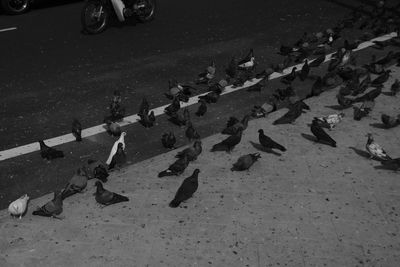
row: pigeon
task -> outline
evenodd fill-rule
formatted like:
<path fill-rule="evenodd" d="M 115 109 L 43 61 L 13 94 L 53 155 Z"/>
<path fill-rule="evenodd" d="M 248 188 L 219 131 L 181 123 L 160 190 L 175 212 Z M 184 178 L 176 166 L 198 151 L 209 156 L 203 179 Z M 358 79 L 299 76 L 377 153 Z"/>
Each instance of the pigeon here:
<path fill-rule="evenodd" d="M 291 84 L 295 79 L 296 77 L 296 73 L 297 67 L 293 67 L 290 74 L 286 75 L 287 76 L 282 77 L 280 81 L 283 83 L 287 84 Z"/>
<path fill-rule="evenodd" d="M 259 135 L 259 141 L 261 145 L 265 148 L 270 149 L 277 149 L 284 152 L 285 150 L 286 152 L 286 148 L 273 140 L 269 137 L 265 135 L 263 129 L 259 129 L 258 131 Z"/>
<path fill-rule="evenodd" d="M 381 161 L 391 160 L 392 159 L 386 152 L 379 144 L 375 142 L 371 133 L 369 133 L 366 135 L 368 138 L 366 145 L 366 149 L 370 155 L 370 159 L 375 158 Z"/>
<path fill-rule="evenodd" d="M 200 117 L 205 115 L 204 114 L 207 112 L 207 105 L 205 100 L 203 99 L 199 99 L 200 106 L 198 108 L 197 112 L 195 114 Z"/>
<path fill-rule="evenodd" d="M 347 98 L 344 96 L 340 94 L 337 94 L 337 100 L 339 105 L 343 108 L 347 108 L 351 107 L 354 102 L 352 99 L 348 98 Z"/>
<path fill-rule="evenodd" d="M 174 208 L 178 207 L 181 203 L 187 200 L 192 197 L 193 194 L 197 191 L 198 187 L 198 175 L 200 171 L 199 169 L 195 169 L 193 173 L 190 177 L 185 178 L 181 185 L 178 189 L 173 200 L 169 203 L 169 207 Z"/>
<path fill-rule="evenodd" d="M 220 93 L 213 91 L 208 92 L 206 95 L 198 96 L 199 100 L 204 100 L 205 102 L 210 104 L 211 103 L 216 103 L 218 100 L 220 96 Z"/>
<path fill-rule="evenodd" d="M 390 63 L 394 57 L 395 54 L 394 51 L 389 51 L 386 55 L 386 56 L 380 59 L 375 61 L 374 63 L 384 66 Z"/>
<path fill-rule="evenodd" d="M 254 154 L 249 154 L 239 157 L 239 158 L 235 164 L 234 162 L 232 169 L 231 167 L 231 171 L 242 171 L 247 170 L 261 157 L 259 153 L 252 153 Z"/>
<path fill-rule="evenodd" d="M 109 191 L 103 187 L 103 185 L 100 181 L 96 181 L 95 185 L 96 187 L 95 200 L 96 198 L 97 203 L 107 206 L 118 203 L 123 202 L 125 202 L 129 201 L 129 198 L 125 196 Z"/>
<path fill-rule="evenodd" d="M 387 70 L 383 72 L 383 73 L 373 80 L 372 80 L 370 85 L 373 87 L 379 87 L 388 80 L 388 79 L 390 75 L 391 70 Z"/>
<path fill-rule="evenodd" d="M 325 116 L 319 117 L 314 117 L 314 121 L 315 120 L 321 125 L 319 126 L 326 125 L 330 130 L 332 129 L 340 122 L 341 122 L 343 118 L 346 115 L 343 113 L 339 113 L 337 114 L 333 114 Z"/>
<path fill-rule="evenodd" d="M 139 113 L 138 115 L 140 118 L 139 122 L 146 128 L 149 128 L 153 126 L 155 121 L 155 117 L 153 109 L 150 113 L 145 113 L 141 114 Z"/>
<path fill-rule="evenodd" d="M 311 92 L 305 97 L 309 98 L 307 97 L 319 96 L 323 91 L 324 84 L 323 83 L 322 79 L 319 75 L 318 77 L 314 83 L 311 89 Z"/>
<path fill-rule="evenodd" d="M 312 133 L 316 137 L 318 142 L 322 143 L 327 144 L 333 147 L 336 147 L 336 141 L 331 138 L 323 129 L 320 125 L 319 125 L 317 120 L 313 120 L 310 128 Z"/>
<path fill-rule="evenodd" d="M 362 106 L 360 107 L 354 106 L 353 109 L 353 116 L 354 120 L 359 121 L 364 117 L 368 115 L 369 114 L 369 110 L 362 108 Z"/>
<path fill-rule="evenodd" d="M 41 157 L 46 159 L 49 160 L 55 159 L 58 158 L 62 158 L 64 157 L 64 153 L 62 151 L 58 150 L 55 149 L 46 145 L 43 140 L 39 140 L 40 148 L 40 153 Z"/>
<path fill-rule="evenodd" d="M 61 193 L 61 197 L 63 200 L 68 197 L 80 192 L 81 192 L 86 188 L 88 179 L 87 176 L 83 175 L 83 173 L 81 173 L 81 169 L 78 169 L 77 173 L 73 176 L 64 188 L 62 192 Z"/>
<path fill-rule="evenodd" d="M 108 166 L 102 162 L 98 160 L 88 159 L 87 163 L 79 169 L 81 169 L 81 174 L 84 174 L 87 178 L 88 180 L 96 178 L 97 179 L 101 180 L 102 182 L 106 182 L 109 175 L 108 172 Z"/>
<path fill-rule="evenodd" d="M 113 146 L 111 150 L 108 158 L 106 162 L 107 165 L 110 165 L 113 157 L 116 153 L 118 148 L 118 144 L 121 143 L 122 145 L 122 149 L 125 150 L 125 143 L 124 139 L 126 135 L 126 132 L 122 132 L 118 140 L 114 142 Z"/>
<path fill-rule="evenodd" d="M 235 57 L 232 57 L 232 58 L 228 66 L 225 71 L 229 79 L 233 79 L 236 78 L 238 71 L 238 65 Z"/>
<path fill-rule="evenodd" d="M 106 125 L 105 129 L 106 128 L 108 134 L 113 136 L 118 137 L 120 136 L 122 131 L 121 130 L 121 126 L 116 122 L 110 121 L 112 120 L 106 119 L 108 120 L 105 120 Z"/>
<path fill-rule="evenodd" d="M 250 50 L 246 57 L 238 62 L 238 68 L 241 69 L 250 69 L 254 67 L 255 65 L 255 59 L 253 49 L 250 49 Z"/>
<path fill-rule="evenodd" d="M 379 88 L 374 89 L 363 95 L 354 99 L 353 102 L 354 103 L 368 101 L 373 101 L 380 95 L 382 91 L 382 87 L 377 87 Z"/>
<path fill-rule="evenodd" d="M 274 72 L 283 73 L 284 69 L 285 69 L 289 66 L 292 61 L 292 57 L 290 56 L 286 56 L 283 61 L 283 62 L 276 64 L 277 65 L 271 64 L 271 68 Z"/>
<path fill-rule="evenodd" d="M 318 67 L 325 61 L 326 55 L 324 54 L 320 56 L 315 59 L 308 64 L 310 68 L 317 67 Z"/>
<path fill-rule="evenodd" d="M 198 80 L 197 78 L 196 84 L 207 84 L 213 79 L 214 79 L 216 71 L 216 66 L 214 61 L 213 60 L 209 66 L 208 66 L 204 72 L 201 72 L 198 76 Z"/>
<path fill-rule="evenodd" d="M 166 176 L 170 176 L 174 175 L 178 176 L 178 175 L 182 174 L 187 167 L 189 163 L 188 157 L 185 153 L 181 158 L 178 159 L 165 170 L 160 172 L 158 175 L 159 178 Z"/>
<path fill-rule="evenodd" d="M 20 220 L 25 213 L 27 209 L 27 205 L 29 200 L 29 196 L 26 194 L 16 200 L 10 203 L 8 210 L 11 215 L 15 217 L 19 217 Z"/>
<path fill-rule="evenodd" d="M 400 81 L 397 79 L 396 79 L 391 86 L 390 91 L 392 92 L 390 93 L 393 97 L 394 96 L 400 91 Z"/>
<path fill-rule="evenodd" d="M 74 120 L 73 118 L 72 127 L 72 133 L 76 139 L 77 143 L 78 142 L 82 141 L 82 135 L 81 137 L 82 128 L 81 123 L 75 118 Z"/>
<path fill-rule="evenodd" d="M 266 102 L 260 106 L 259 105 L 255 105 L 252 110 L 251 115 L 252 117 L 257 118 L 266 117 L 267 114 L 276 110 L 276 105 L 272 104 Z"/>
<path fill-rule="evenodd" d="M 185 136 L 189 139 L 189 142 L 196 139 L 200 139 L 200 136 L 196 129 L 194 127 L 191 121 L 188 121 L 186 125 L 187 127 L 185 132 Z"/>
<path fill-rule="evenodd" d="M 171 122 L 180 127 L 186 125 L 187 120 L 182 112 L 179 112 L 178 110 L 178 112 L 171 114 L 169 118 L 167 119 Z"/>
<path fill-rule="evenodd" d="M 310 71 L 310 68 L 308 64 L 308 60 L 306 59 L 304 63 L 302 68 L 299 73 L 300 80 L 303 81 L 307 78 Z"/>
<path fill-rule="evenodd" d="M 144 96 L 140 105 L 138 115 L 141 114 L 148 114 L 150 107 L 150 106 L 146 98 Z"/>
<path fill-rule="evenodd" d="M 57 216 L 62 213 L 63 209 L 63 200 L 60 192 L 54 192 L 54 196 L 52 200 L 48 202 L 44 205 L 41 207 L 37 207 L 39 208 L 31 213 L 35 215 L 47 217 L 51 217 L 59 219 L 61 219 L 62 218 Z"/>
<path fill-rule="evenodd" d="M 289 86 L 285 89 L 279 89 L 279 88 L 275 90 L 276 94 L 274 94 L 276 98 L 282 101 L 283 101 L 291 97 L 296 95 L 296 92 L 294 90 L 292 86 Z"/>
<path fill-rule="evenodd" d="M 261 89 L 265 87 L 265 83 L 264 81 L 266 80 L 261 80 L 263 81 L 258 82 L 255 84 L 247 88 L 246 91 L 251 92 L 260 92 L 263 90 Z"/>
<path fill-rule="evenodd" d="M 108 170 L 110 170 L 116 167 L 120 167 L 119 168 L 125 164 L 127 160 L 125 152 L 123 147 L 124 147 L 123 143 L 121 141 L 117 146 L 117 150 L 115 154 L 113 156 L 108 168 Z"/>
<path fill-rule="evenodd" d="M 176 158 L 180 158 L 187 157 L 188 162 L 189 161 L 193 161 L 196 160 L 199 155 L 201 154 L 202 150 L 202 144 L 200 140 L 196 140 L 193 145 L 193 146 L 187 148 L 177 153 Z"/>
<path fill-rule="evenodd" d="M 178 82 L 176 79 L 172 79 L 170 80 L 169 81 L 169 90 L 165 95 L 167 98 L 172 100 L 175 98 L 176 98 L 181 101 L 186 102 L 189 100 L 189 96 L 192 94 L 191 90 L 197 90 L 197 89 L 189 85 L 183 85 L 179 83 Z"/>
<path fill-rule="evenodd" d="M 176 113 L 180 108 L 180 103 L 179 99 L 175 97 L 170 105 L 165 108 L 164 110 L 165 114 L 170 115 L 170 116 Z"/>
<path fill-rule="evenodd" d="M 381 120 L 384 125 L 386 129 L 392 128 L 398 126 L 400 124 L 400 120 L 399 116 L 391 116 L 384 114 L 381 115 Z"/>
<path fill-rule="evenodd" d="M 175 148 L 176 138 L 173 132 L 163 133 L 161 140 L 164 147 L 169 149 L 173 149 Z"/>
<path fill-rule="evenodd" d="M 109 116 L 105 118 L 105 120 L 109 120 L 113 121 L 113 122 L 122 120 L 125 116 L 125 108 L 121 106 L 122 98 L 120 92 L 117 90 L 115 90 L 113 95 L 113 99 L 109 107 L 110 113 L 110 115 Z"/>
<path fill-rule="evenodd" d="M 240 143 L 242 135 L 243 129 L 244 128 L 239 127 L 237 132 L 236 133 L 236 134 L 230 136 L 219 143 L 216 144 L 212 146 L 211 152 L 218 151 L 222 151 L 231 152 L 236 145 Z"/>
<path fill-rule="evenodd" d="M 308 105 L 306 105 L 303 101 L 299 101 L 293 104 L 289 107 L 289 111 L 282 116 L 282 117 L 278 119 L 273 122 L 273 125 L 286 124 L 292 123 L 303 113 L 303 109 L 307 109 L 308 110 L 310 109 Z"/>
<path fill-rule="evenodd" d="M 366 64 L 362 66 L 364 68 L 370 73 L 378 75 L 382 74 L 384 71 L 384 67 L 382 65 L 375 62 L 371 62 L 373 63 Z"/>
<path fill-rule="evenodd" d="M 225 128 L 223 129 L 221 133 L 223 134 L 232 135 L 236 134 L 239 128 L 240 128 L 243 130 L 245 130 L 247 128 L 248 124 L 248 122 L 251 116 L 248 114 L 246 114 L 242 119 L 241 121 L 234 117 L 230 117 Z"/>
<path fill-rule="evenodd" d="M 367 76 L 362 80 L 358 86 L 359 87 L 355 89 L 351 95 L 354 96 L 358 95 L 359 94 L 363 93 L 368 89 L 371 82 L 371 77 L 368 73 Z"/>

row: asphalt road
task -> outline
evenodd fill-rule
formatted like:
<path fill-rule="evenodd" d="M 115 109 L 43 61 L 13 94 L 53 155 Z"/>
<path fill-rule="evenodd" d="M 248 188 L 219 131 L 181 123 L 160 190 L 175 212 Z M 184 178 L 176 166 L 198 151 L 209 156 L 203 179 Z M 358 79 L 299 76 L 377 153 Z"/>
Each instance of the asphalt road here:
<path fill-rule="evenodd" d="M 250 2 L 234 0 L 205 1 L 159 0 L 156 20 L 145 24 L 115 24 L 100 35 L 90 36 L 81 33 L 80 14 L 83 2 L 75 2 L 60 4 L 42 2 L 29 13 L 19 16 L 0 15 L 0 28 L 17 27 L 16 31 L 0 32 L 0 93 L 1 97 L 0 112 L 0 150 L 6 149 L 53 137 L 70 132 L 71 118 L 77 116 L 85 128 L 101 124 L 113 91 L 117 89 L 121 91 L 128 115 L 136 113 L 142 97 L 146 95 L 152 107 L 168 104 L 168 100 L 162 95 L 167 89 L 169 79 L 173 77 L 183 82 L 192 81 L 212 59 L 216 59 L 219 76 L 223 78 L 223 70 L 232 56 L 244 56 L 250 47 L 254 48 L 259 66 L 280 62 L 281 58 L 276 52 L 281 43 L 293 43 L 305 32 L 319 32 L 331 27 L 352 8 L 369 1 L 321 0 L 298 1 L 284 0 L 276 1 L 254 0 Z M 88 158 L 106 159 L 114 139 L 102 133 L 84 140 L 82 144 L 70 143 L 59 147 L 68 153 L 66 158 L 49 163 L 44 161 L 35 153 L 0 162 L 0 208 L 4 208 L 13 199 L 27 192 L 32 198 L 62 187 L 72 174 L 76 166 Z M 219 131 L 227 118 L 231 115 L 241 116 L 250 109 L 252 105 L 262 103 L 266 95 L 251 95 L 241 92 L 225 97 L 219 104 L 212 107 L 205 119 L 194 121 L 203 137 Z M 159 139 L 162 133 L 172 127 L 180 137 L 179 143 L 184 146 L 183 130 L 170 125 L 161 116 L 157 126 L 147 131 L 137 125 L 126 127 L 128 151 L 131 163 L 163 152 Z"/>

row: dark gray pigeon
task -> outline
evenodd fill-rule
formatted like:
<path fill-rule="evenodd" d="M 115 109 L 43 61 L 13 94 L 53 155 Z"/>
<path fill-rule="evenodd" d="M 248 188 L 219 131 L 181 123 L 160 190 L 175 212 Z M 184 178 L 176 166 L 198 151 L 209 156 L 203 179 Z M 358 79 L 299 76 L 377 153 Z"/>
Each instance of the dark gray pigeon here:
<path fill-rule="evenodd" d="M 43 140 L 39 140 L 40 148 L 40 154 L 42 158 L 47 158 L 45 159 L 50 160 L 58 158 L 62 158 L 64 157 L 64 153 L 62 151 L 58 150 L 55 149 L 46 145 Z"/>
<path fill-rule="evenodd" d="M 35 215 L 47 217 L 51 217 L 59 219 L 61 219 L 61 218 L 57 216 L 60 215 L 63 211 L 63 200 L 60 192 L 54 192 L 54 195 L 52 200 L 48 202 L 44 205 L 31 213 Z"/>
<path fill-rule="evenodd" d="M 310 129 L 313 134 L 317 139 L 318 142 L 325 144 L 327 144 L 333 147 L 336 147 L 336 141 L 331 138 L 323 129 L 319 124 L 317 119 L 316 121 L 315 118 L 312 122 Z"/>
<path fill-rule="evenodd" d="M 62 199 L 64 199 L 70 196 L 81 192 L 86 188 L 88 179 L 84 173 L 82 173 L 81 169 L 78 169 L 78 170 L 70 180 L 64 188 L 61 194 Z"/>
<path fill-rule="evenodd" d="M 237 132 L 236 134 L 230 136 L 219 143 L 216 144 L 212 147 L 211 152 L 218 151 L 222 151 L 231 152 L 236 145 L 240 143 L 242 136 L 243 128 L 240 127 Z"/>
<path fill-rule="evenodd" d="M 263 129 L 259 129 L 258 131 L 259 135 L 259 141 L 262 146 L 268 149 L 277 149 L 284 152 L 285 150 L 286 152 L 286 148 L 273 140 L 269 137 L 265 135 Z"/>
<path fill-rule="evenodd" d="M 242 171 L 247 170 L 261 157 L 259 153 L 251 153 L 253 154 L 249 154 L 239 157 L 239 158 L 235 164 L 234 162 L 232 169 L 231 167 L 231 171 Z"/>
<path fill-rule="evenodd" d="M 195 169 L 193 173 L 190 177 L 185 178 L 181 185 L 178 189 L 173 200 L 171 201 L 169 205 L 171 208 L 175 208 L 179 206 L 181 202 L 183 202 L 187 200 L 192 197 L 193 194 L 197 191 L 198 187 L 198 175 L 200 171 L 199 169 Z"/>
<path fill-rule="evenodd" d="M 170 176 L 174 175 L 178 176 L 178 175 L 182 174 L 187 167 L 189 163 L 188 157 L 185 153 L 182 158 L 177 159 L 174 163 L 169 166 L 168 169 L 161 172 L 158 175 L 159 178 L 166 176 Z"/>
<path fill-rule="evenodd" d="M 164 133 L 161 140 L 164 147 L 167 148 L 171 149 L 175 148 L 176 138 L 173 132 L 167 132 L 169 133 Z"/>
<path fill-rule="evenodd" d="M 96 191 L 95 196 L 96 201 L 100 204 L 107 206 L 118 203 L 123 202 L 129 201 L 129 198 L 125 196 L 109 191 L 104 188 L 102 183 L 100 181 L 96 181 L 95 186 L 97 187 Z"/>
<path fill-rule="evenodd" d="M 82 135 L 81 137 L 82 128 L 81 123 L 75 118 L 72 123 L 72 133 L 76 139 L 77 142 L 82 141 Z"/>

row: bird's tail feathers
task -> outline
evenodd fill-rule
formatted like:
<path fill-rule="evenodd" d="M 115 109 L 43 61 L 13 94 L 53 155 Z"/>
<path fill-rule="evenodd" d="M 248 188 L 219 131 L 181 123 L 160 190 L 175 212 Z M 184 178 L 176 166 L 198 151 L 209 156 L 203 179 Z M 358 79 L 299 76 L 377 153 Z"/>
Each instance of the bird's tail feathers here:
<path fill-rule="evenodd" d="M 175 199 L 174 199 L 169 203 L 169 207 L 173 208 L 177 208 L 180 204 L 181 202 Z"/>
<path fill-rule="evenodd" d="M 168 169 L 166 170 L 165 170 L 159 173 L 158 176 L 159 178 L 167 176 L 171 176 L 175 174 L 170 170 Z"/>

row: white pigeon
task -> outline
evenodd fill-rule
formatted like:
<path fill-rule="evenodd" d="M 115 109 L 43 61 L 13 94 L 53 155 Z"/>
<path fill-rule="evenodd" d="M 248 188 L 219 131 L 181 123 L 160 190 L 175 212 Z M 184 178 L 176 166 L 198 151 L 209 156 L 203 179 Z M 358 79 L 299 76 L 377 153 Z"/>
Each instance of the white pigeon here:
<path fill-rule="evenodd" d="M 126 132 L 122 132 L 119 138 L 114 144 L 110 152 L 110 154 L 106 162 L 107 165 L 110 165 L 111 162 L 113 157 L 116 153 L 118 148 L 118 144 L 121 143 L 122 143 L 122 149 L 125 150 L 125 143 L 124 138 L 126 134 Z"/>
<path fill-rule="evenodd" d="M 369 152 L 370 156 L 371 159 L 375 157 L 382 161 L 390 160 L 391 158 L 381 146 L 377 143 L 375 143 L 371 133 L 368 133 L 367 135 L 368 139 L 366 145 L 366 150 Z"/>
<path fill-rule="evenodd" d="M 344 113 L 339 113 L 337 114 L 333 114 L 321 117 L 317 117 L 313 118 L 323 123 L 325 123 L 329 125 L 330 129 L 333 129 L 336 125 L 337 124 L 342 120 L 345 115 Z"/>
<path fill-rule="evenodd" d="M 19 219 L 21 219 L 27 208 L 27 204 L 29 199 L 29 196 L 26 194 L 14 201 L 9 205 L 8 209 L 11 215 L 18 217 L 19 215 Z"/>

